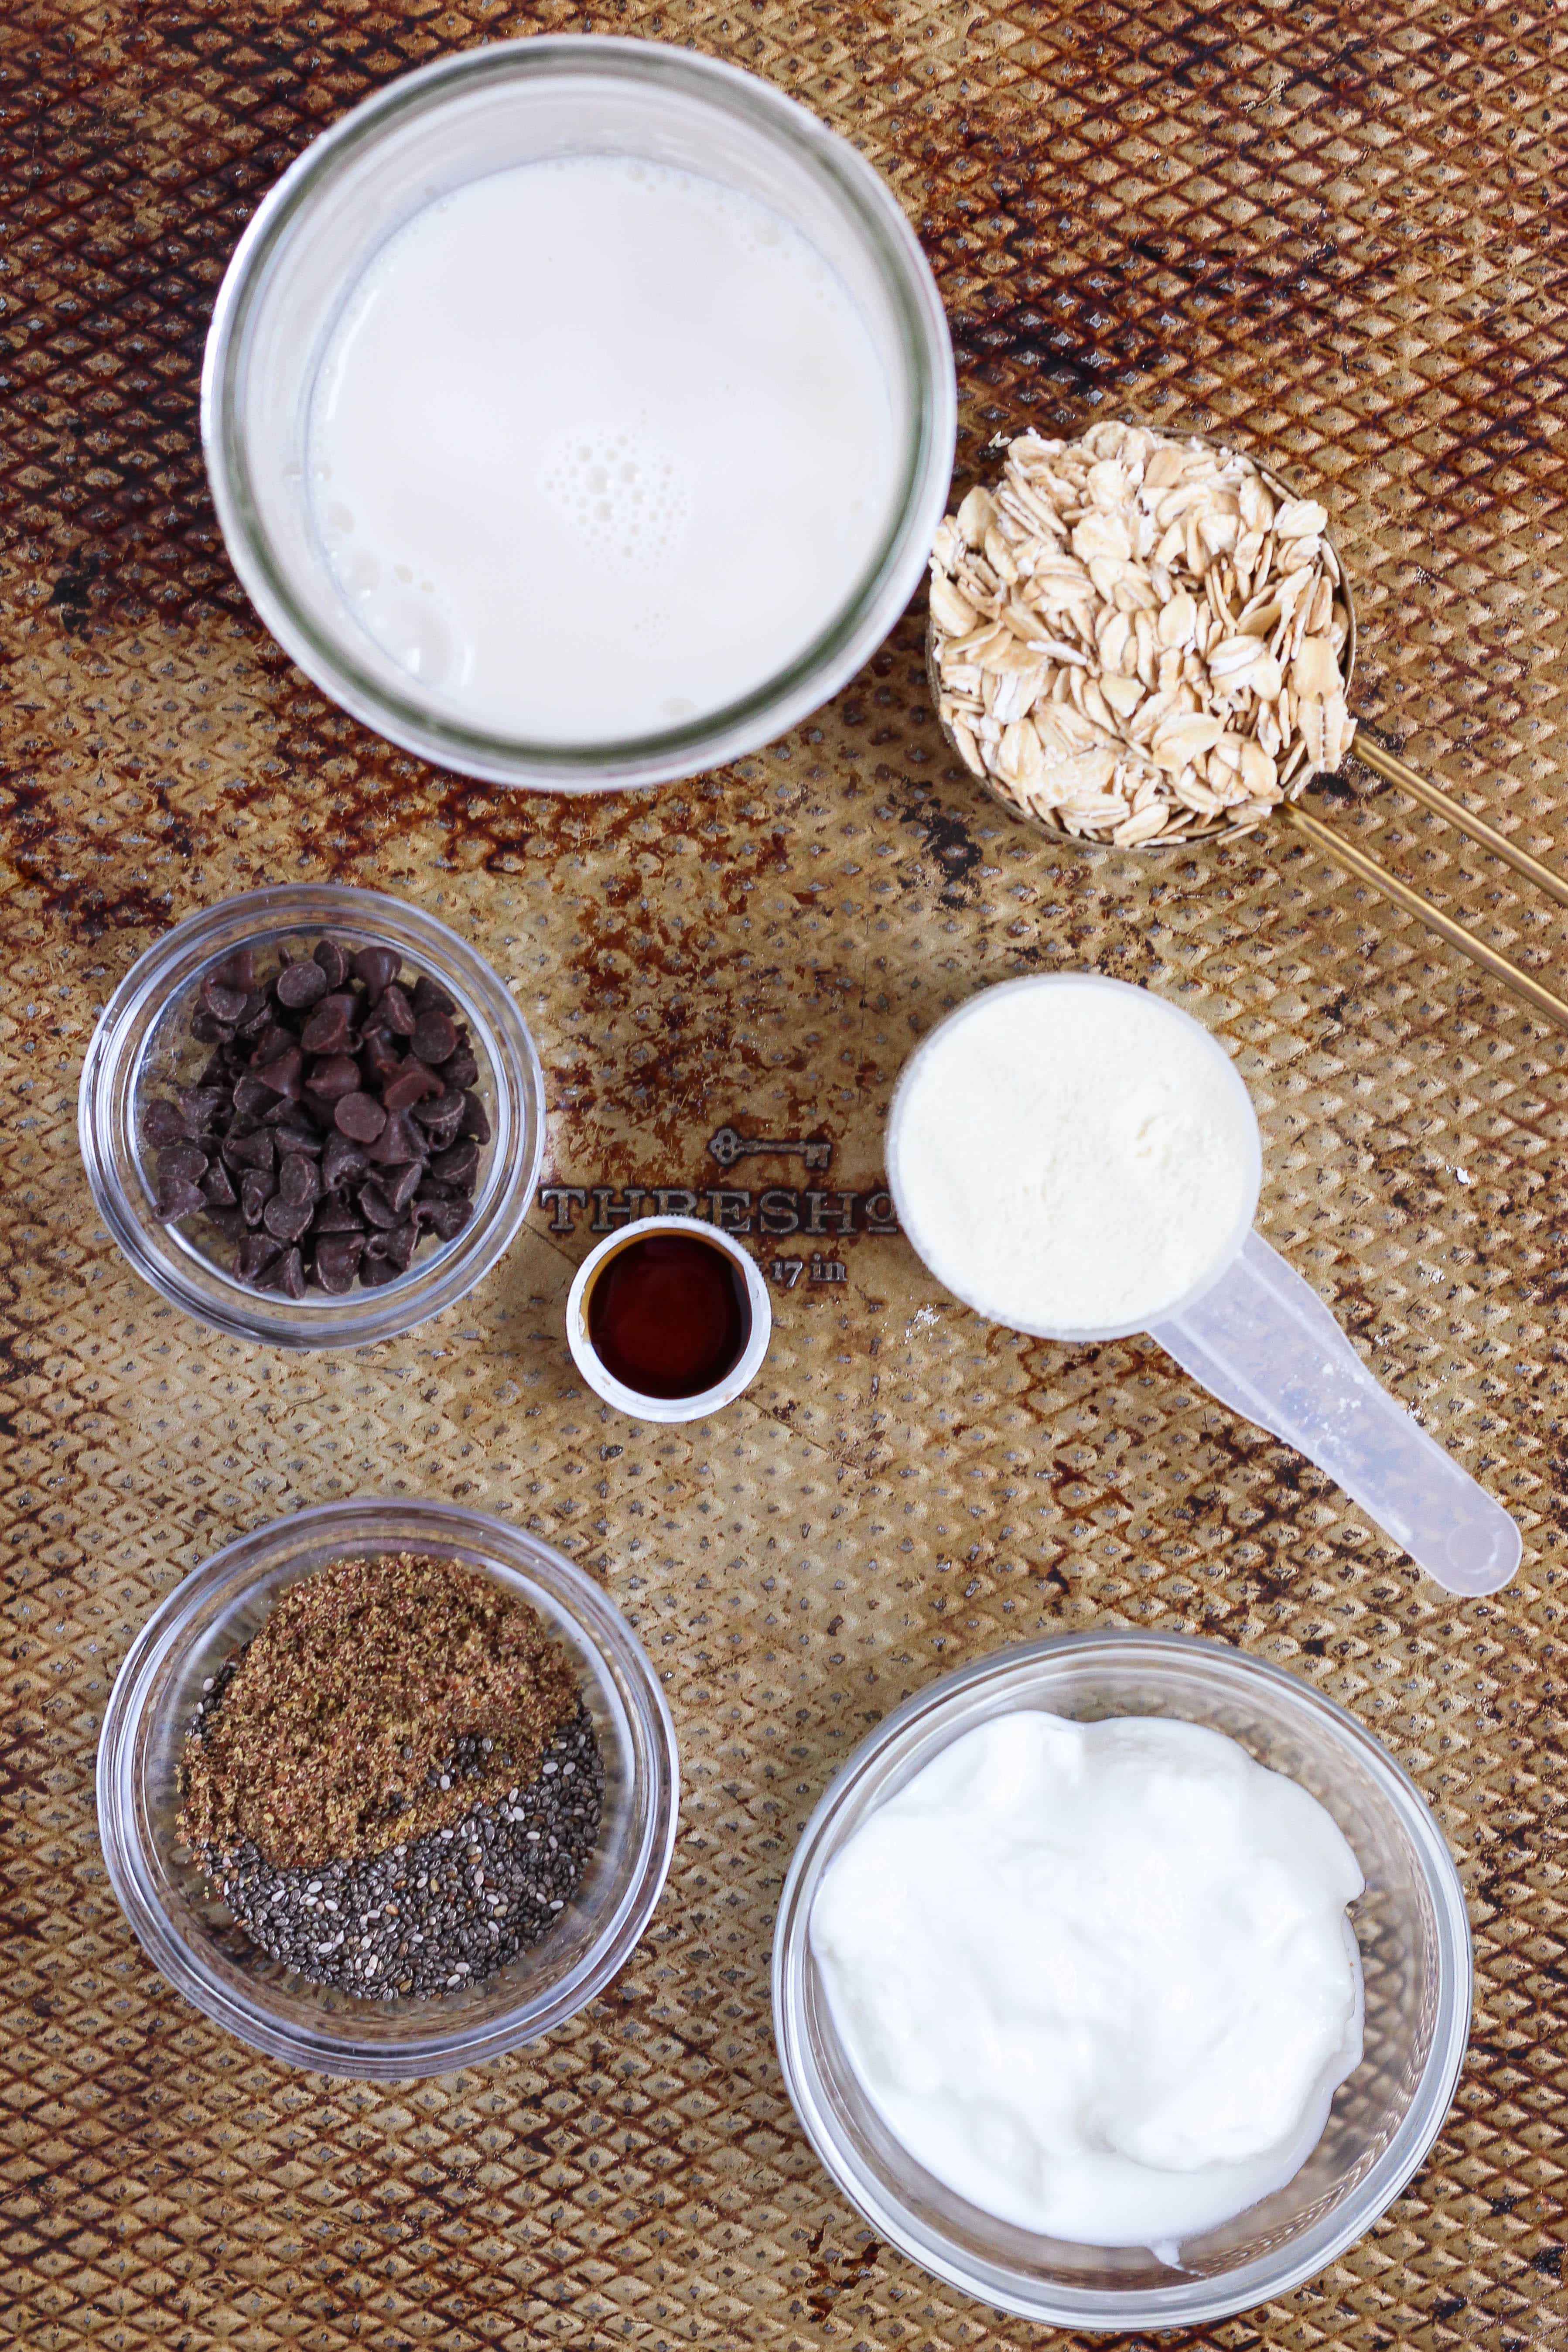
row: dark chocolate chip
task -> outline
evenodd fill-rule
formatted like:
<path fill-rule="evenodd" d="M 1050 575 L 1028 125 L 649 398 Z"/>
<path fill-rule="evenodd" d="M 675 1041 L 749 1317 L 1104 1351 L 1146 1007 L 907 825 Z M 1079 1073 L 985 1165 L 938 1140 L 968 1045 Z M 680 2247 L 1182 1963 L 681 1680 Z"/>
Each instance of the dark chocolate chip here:
<path fill-rule="evenodd" d="M 414 1198 L 423 1177 L 423 1163 L 416 1160 L 405 1166 L 388 1170 L 378 1180 L 379 1187 L 394 1211 L 401 1216 Z"/>
<path fill-rule="evenodd" d="M 208 1167 L 208 1155 L 197 1145 L 189 1141 L 182 1141 L 162 1148 L 157 1153 L 157 1170 L 160 1185 L 178 1182 L 197 1183 Z"/>
<path fill-rule="evenodd" d="M 465 1044 L 441 1066 L 441 1076 L 447 1089 L 462 1090 L 472 1087 L 477 1082 L 479 1075 L 477 1061 Z"/>
<path fill-rule="evenodd" d="M 406 1038 L 413 1034 L 417 1020 L 406 992 L 395 980 L 383 992 L 377 1003 L 376 1016 L 395 1035 Z"/>
<path fill-rule="evenodd" d="M 313 1213 L 310 1230 L 315 1234 L 353 1233 L 363 1234 L 365 1220 L 358 1209 L 340 1194 L 328 1194 Z"/>
<path fill-rule="evenodd" d="M 320 1175 L 314 1160 L 304 1152 L 289 1153 L 282 1161 L 279 1175 L 279 1197 L 291 1205 L 313 1206 L 321 1192 Z"/>
<path fill-rule="evenodd" d="M 309 1229 L 314 1207 L 310 1201 L 289 1201 L 280 1194 L 266 1202 L 261 1219 L 266 1230 L 276 1237 L 289 1243 L 297 1242 Z"/>
<path fill-rule="evenodd" d="M 203 1007 L 193 1017 L 190 1026 L 191 1036 L 198 1043 L 212 1045 L 226 1044 L 235 1036 L 234 1025 L 221 1021 Z"/>
<path fill-rule="evenodd" d="M 382 1099 L 388 1111 L 409 1109 L 431 1094 L 438 1094 L 442 1089 L 442 1081 L 427 1066 L 415 1058 L 411 1058 L 384 1087 Z"/>
<path fill-rule="evenodd" d="M 269 1171 L 251 1169 L 243 1175 L 240 1186 L 240 1205 L 247 1224 L 254 1228 L 261 1223 L 265 1209 L 276 1192 L 275 1179 Z"/>
<path fill-rule="evenodd" d="M 465 1091 L 463 1095 L 463 1109 L 458 1130 L 460 1136 L 473 1140 L 482 1147 L 491 1139 L 491 1129 L 484 1105 L 473 1091 Z"/>
<path fill-rule="evenodd" d="M 319 963 L 312 960 L 290 964 L 279 973 L 275 990 L 278 1003 L 289 1010 L 296 1012 L 308 1010 L 315 1006 L 329 992 L 329 978 Z"/>
<path fill-rule="evenodd" d="M 268 1114 L 267 1125 L 273 1129 L 279 1153 L 305 1153 L 318 1157 L 323 1149 L 323 1136 L 302 1105 L 283 1104 L 274 1112 Z"/>
<path fill-rule="evenodd" d="M 199 1189 L 210 1207 L 232 1208 L 237 1205 L 237 1196 L 228 1171 L 220 1160 L 214 1162 L 199 1181 Z"/>
<path fill-rule="evenodd" d="M 210 973 L 201 983 L 200 995 L 203 1007 L 216 1021 L 232 1029 L 245 1013 L 249 994 L 249 989 L 226 985 Z"/>
<path fill-rule="evenodd" d="M 416 1016 L 429 1010 L 437 1010 L 450 1014 L 456 1009 L 453 998 L 429 975 L 422 974 L 416 979 L 412 996 L 412 1002 Z"/>
<path fill-rule="evenodd" d="M 226 1207 L 209 1204 L 205 1213 L 207 1223 L 231 1244 L 239 1242 L 247 1232 L 243 1217 L 237 1207 Z"/>
<path fill-rule="evenodd" d="M 438 1155 L 430 1162 L 430 1172 L 437 1181 L 451 1184 L 465 1184 L 471 1181 L 478 1169 L 479 1145 L 471 1139 L 464 1139 Z"/>
<path fill-rule="evenodd" d="M 287 1049 L 267 1064 L 255 1066 L 252 1073 L 258 1081 L 268 1087 L 276 1095 L 291 1101 L 298 1099 L 303 1090 L 304 1056 L 298 1046 L 290 1045 Z"/>
<path fill-rule="evenodd" d="M 361 1073 L 357 1062 L 348 1055 L 335 1055 L 318 1059 L 312 1066 L 309 1077 L 310 1089 L 319 1096 L 335 1100 L 361 1087 Z"/>
<path fill-rule="evenodd" d="M 277 1100 L 271 1089 L 247 1073 L 236 1081 L 233 1101 L 235 1114 L 241 1118 L 259 1118 Z"/>
<path fill-rule="evenodd" d="M 368 1223 L 378 1228 L 389 1230 L 401 1223 L 399 1213 L 391 1203 L 378 1182 L 372 1181 L 363 1185 L 358 1196 L 360 1206 Z"/>
<path fill-rule="evenodd" d="M 314 1055 L 334 1055 L 343 1052 L 349 1045 L 359 1001 L 354 996 L 334 992 L 323 998 L 310 1013 L 300 1036 L 300 1044 L 307 1053 Z"/>
<path fill-rule="evenodd" d="M 265 992 L 254 991 L 246 999 L 244 1009 L 237 1024 L 237 1037 L 253 1042 L 270 1020 L 270 999 Z"/>
<path fill-rule="evenodd" d="M 316 945 L 313 959 L 326 977 L 329 988 L 335 991 L 341 989 L 349 973 L 350 964 L 346 951 L 337 940 L 326 937 Z"/>
<path fill-rule="evenodd" d="M 419 1202 L 416 1212 L 417 1218 L 443 1241 L 450 1240 L 467 1224 L 474 1213 L 472 1202 L 465 1198 L 441 1201 Z"/>
<path fill-rule="evenodd" d="M 220 1089 L 200 1087 L 178 1090 L 175 1098 L 191 1136 L 198 1136 L 216 1122 L 226 1107 L 226 1097 Z"/>
<path fill-rule="evenodd" d="M 275 1132 L 279 1151 L 303 1151 L 319 1154 L 322 1147 L 322 1134 L 301 1098 L 298 1103 L 283 1101 L 265 1115 L 264 1124 Z"/>
<path fill-rule="evenodd" d="M 221 1147 L 222 1156 L 231 1168 L 270 1170 L 275 1162 L 277 1147 L 273 1134 L 265 1129 L 255 1132 L 230 1136 Z"/>
<path fill-rule="evenodd" d="M 212 976 L 220 985 L 243 992 L 249 992 L 255 986 L 255 951 L 250 946 L 243 946 L 234 950 L 222 963 L 216 967 Z"/>
<path fill-rule="evenodd" d="M 353 957 L 352 968 L 355 977 L 363 982 L 373 1004 L 388 984 L 396 980 L 402 961 L 396 952 L 387 948 L 373 946 L 360 950 Z"/>
<path fill-rule="evenodd" d="M 390 1034 L 375 1024 L 361 1039 L 361 1063 L 365 1074 L 365 1083 L 383 1087 L 396 1076 L 404 1067 L 403 1058 L 397 1050 Z"/>
<path fill-rule="evenodd" d="M 395 1280 L 397 1270 L 384 1255 L 373 1259 L 367 1246 L 360 1265 L 360 1281 L 363 1286 L 378 1286 Z"/>
<path fill-rule="evenodd" d="M 330 1192 L 365 1173 L 367 1165 L 363 1153 L 348 1139 L 338 1133 L 328 1137 L 322 1154 L 321 1171 L 323 1186 Z"/>
<path fill-rule="evenodd" d="M 414 1115 L 421 1123 L 430 1150 L 438 1151 L 449 1147 L 457 1138 L 462 1115 L 462 1097 L 457 1094 L 446 1097 L 439 1104 L 416 1106 Z"/>
<path fill-rule="evenodd" d="M 280 1291 L 291 1299 L 298 1300 L 305 1296 L 306 1281 L 301 1256 L 298 1247 L 290 1247 L 262 1277 L 257 1287 Z"/>
<path fill-rule="evenodd" d="M 317 1244 L 314 1255 L 314 1268 L 317 1281 L 321 1289 L 331 1295 L 341 1295 L 352 1289 L 364 1246 L 363 1235 L 359 1234 L 325 1236 Z"/>
<path fill-rule="evenodd" d="M 270 1018 L 257 1034 L 248 1066 L 252 1071 L 259 1073 L 265 1065 L 295 1049 L 296 1040 L 293 1031 Z"/>
<path fill-rule="evenodd" d="M 189 1129 L 182 1114 L 174 1103 L 167 1098 L 158 1098 L 147 1106 L 142 1123 L 144 1138 L 149 1145 L 154 1149 L 189 1141 Z"/>
<path fill-rule="evenodd" d="M 404 1113 L 395 1112 L 385 1118 L 384 1126 L 375 1139 L 368 1144 L 366 1157 L 373 1166 L 398 1165 L 423 1158 L 425 1146 Z"/>
<path fill-rule="evenodd" d="M 277 1263 L 282 1254 L 283 1244 L 264 1234 L 249 1234 L 240 1240 L 238 1246 L 237 1269 L 242 1279 L 253 1282 L 269 1267 Z"/>
<path fill-rule="evenodd" d="M 419 1227 L 411 1220 L 395 1227 L 386 1237 L 386 1259 L 398 1272 L 406 1271 L 411 1265 L 417 1246 Z"/>
<path fill-rule="evenodd" d="M 205 1208 L 206 1204 L 195 1183 L 181 1179 L 171 1179 L 167 1184 L 160 1182 L 157 1196 L 156 1215 L 159 1222 L 169 1223 Z"/>
<path fill-rule="evenodd" d="M 433 1007 L 420 1014 L 413 1034 L 412 1049 L 422 1061 L 434 1066 L 444 1064 L 457 1050 L 458 1042 L 456 1028 L 447 1013 Z"/>
<path fill-rule="evenodd" d="M 388 1123 L 388 1115 L 374 1097 L 363 1091 L 357 1091 L 341 1097 L 336 1107 L 335 1123 L 339 1132 L 354 1141 L 368 1144 L 381 1136 Z"/>

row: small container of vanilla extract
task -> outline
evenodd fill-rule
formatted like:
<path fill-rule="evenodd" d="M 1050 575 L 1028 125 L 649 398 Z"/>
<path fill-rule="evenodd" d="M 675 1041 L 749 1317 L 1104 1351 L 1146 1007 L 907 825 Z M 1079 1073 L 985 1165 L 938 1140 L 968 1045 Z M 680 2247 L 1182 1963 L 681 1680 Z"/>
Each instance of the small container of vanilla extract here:
<path fill-rule="evenodd" d="M 567 1336 L 574 1360 L 594 1391 L 622 1412 L 647 1423 L 669 1423 L 699 1420 L 721 1409 L 743 1392 L 762 1365 L 771 1338 L 772 1312 L 766 1284 L 751 1256 L 732 1237 L 697 1219 L 664 1215 L 638 1221 L 608 1236 L 594 1249 L 575 1276 L 567 1303 Z"/>

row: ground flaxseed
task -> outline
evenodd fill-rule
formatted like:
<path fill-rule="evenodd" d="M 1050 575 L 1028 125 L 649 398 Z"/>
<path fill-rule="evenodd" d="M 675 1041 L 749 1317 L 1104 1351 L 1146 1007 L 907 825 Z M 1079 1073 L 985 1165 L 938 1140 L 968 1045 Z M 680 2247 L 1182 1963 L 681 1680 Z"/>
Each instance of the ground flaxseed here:
<path fill-rule="evenodd" d="M 566 1654 L 532 1607 L 482 1573 L 452 1560 L 405 1554 L 336 1561 L 289 1587 L 201 1715 L 185 1744 L 181 1835 L 201 1855 L 251 1852 L 273 1870 L 363 1861 L 455 1825 L 479 1804 L 497 1804 L 540 1776 L 548 1745 L 580 1704 L 576 1679 Z"/>
<path fill-rule="evenodd" d="M 467 1811 L 458 1823 L 396 1844 L 369 1860 L 277 1868 L 247 1844 L 222 1855 L 209 1848 L 200 1857 L 211 1884 L 255 1945 L 292 1972 L 361 2000 L 424 1999 L 476 1987 L 546 1936 L 577 1891 L 597 1842 L 604 1796 L 604 1769 L 589 1710 L 580 1704 L 548 1745 L 538 1778 Z"/>

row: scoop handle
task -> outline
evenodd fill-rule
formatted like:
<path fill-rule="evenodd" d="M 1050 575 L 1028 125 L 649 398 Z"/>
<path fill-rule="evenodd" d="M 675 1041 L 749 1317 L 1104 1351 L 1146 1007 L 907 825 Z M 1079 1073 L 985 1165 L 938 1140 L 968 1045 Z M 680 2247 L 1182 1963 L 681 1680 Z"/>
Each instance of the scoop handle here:
<path fill-rule="evenodd" d="M 1254 1231 L 1226 1274 L 1189 1311 L 1152 1326 L 1152 1335 L 1186 1371 L 1231 1409 L 1290 1444 L 1322 1469 L 1445 1590 L 1466 1597 L 1491 1593 L 1510 1581 L 1521 1559 L 1521 1537 L 1512 1518 L 1405 1412 L 1363 1365 L 1328 1307 L 1280 1255 Z"/>

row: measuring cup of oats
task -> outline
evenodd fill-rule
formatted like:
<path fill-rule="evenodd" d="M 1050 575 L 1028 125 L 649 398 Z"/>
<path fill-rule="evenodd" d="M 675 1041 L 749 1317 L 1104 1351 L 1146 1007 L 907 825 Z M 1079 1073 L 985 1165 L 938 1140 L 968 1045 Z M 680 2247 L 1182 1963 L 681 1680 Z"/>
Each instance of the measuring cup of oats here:
<path fill-rule="evenodd" d="M 1187 1014 L 1151 992 L 1089 973 L 1029 977 L 985 989 L 933 1028 L 904 1066 L 889 1112 L 886 1169 L 903 1229 L 921 1261 L 952 1295 L 997 1323 L 1032 1336 L 1082 1345 L 1150 1332 L 1180 1366 L 1224 1404 L 1291 1444 L 1321 1468 L 1446 1591 L 1472 1597 L 1498 1590 L 1516 1573 L 1522 1549 L 1516 1523 L 1378 1382 L 1314 1291 L 1253 1227 L 1261 1179 L 1260 1133 L 1247 1088 L 1221 1045 Z"/>
<path fill-rule="evenodd" d="M 1568 1003 L 1426 898 L 1344 834 L 1300 804 L 1311 776 L 1334 772 L 1352 745 L 1363 763 L 1567 908 L 1568 882 L 1359 728 L 1348 706 L 1357 648 L 1353 599 L 1319 499 L 1295 495 L 1273 471 L 1237 450 L 1110 420 L 1065 443 L 1026 431 L 1006 446 L 997 482 L 973 488 L 939 530 L 931 562 L 928 665 L 940 720 L 966 767 L 1008 811 L 1065 845 L 1157 851 L 1246 834 L 1273 819 L 1307 839 L 1559 1024 L 1568 1027 Z"/>

